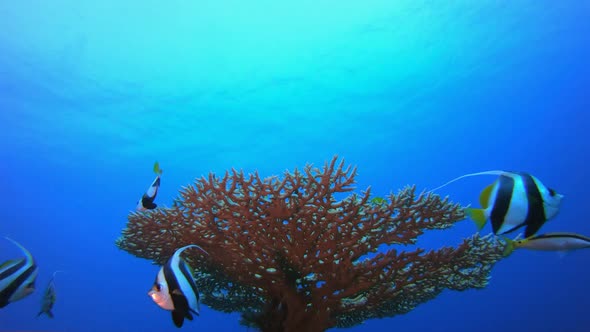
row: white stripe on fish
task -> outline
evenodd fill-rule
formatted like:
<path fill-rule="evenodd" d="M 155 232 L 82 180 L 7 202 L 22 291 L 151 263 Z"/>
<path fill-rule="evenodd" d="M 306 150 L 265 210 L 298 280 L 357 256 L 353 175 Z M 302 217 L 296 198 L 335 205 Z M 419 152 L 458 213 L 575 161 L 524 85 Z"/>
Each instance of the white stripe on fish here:
<path fill-rule="evenodd" d="M 23 259 L 7 261 L 0 266 L 0 308 L 4 307 L 10 303 L 17 301 L 31 294 L 35 289 L 35 283 L 38 273 L 38 269 L 32 256 L 29 251 L 17 242 L 7 237 L 5 238 L 14 243 L 25 254 L 25 258 Z"/>

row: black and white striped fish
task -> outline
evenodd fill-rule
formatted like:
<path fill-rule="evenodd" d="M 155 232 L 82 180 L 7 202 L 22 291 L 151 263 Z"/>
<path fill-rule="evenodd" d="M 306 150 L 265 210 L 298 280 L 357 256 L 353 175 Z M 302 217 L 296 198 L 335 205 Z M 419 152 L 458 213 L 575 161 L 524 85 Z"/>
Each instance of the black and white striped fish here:
<path fill-rule="evenodd" d="M 163 309 L 172 311 L 172 318 L 175 326 L 180 327 L 183 325 L 184 319 L 193 320 L 192 314 L 199 315 L 200 297 L 192 273 L 192 269 L 180 255 L 185 249 L 193 247 L 201 250 L 206 253 L 202 248 L 196 245 L 187 245 L 176 250 L 172 257 L 162 266 L 156 277 L 153 287 L 148 293 L 155 303 Z"/>
<path fill-rule="evenodd" d="M 495 171 L 482 172 L 464 175 L 452 180 L 434 190 L 444 187 L 450 183 L 465 177 L 481 175 L 499 175 L 498 179 L 481 192 L 479 200 L 482 208 L 478 209 L 467 208 L 466 212 L 475 222 L 479 229 L 483 228 L 487 220 L 491 221 L 492 229 L 495 234 L 503 234 L 511 232 L 521 227 L 525 227 L 524 237 L 529 237 L 535 234 L 547 220 L 551 219 L 558 213 L 563 195 L 559 194 L 554 190 L 547 187 L 537 178 L 529 174 L 521 172 Z"/>
<path fill-rule="evenodd" d="M 590 248 L 590 238 L 577 233 L 556 232 L 552 233 L 541 234 L 523 239 L 505 239 L 506 243 L 506 247 L 504 253 L 505 257 L 512 253 L 514 249 L 522 248 L 531 250 L 554 251 L 562 251 L 562 252 L 581 249 Z"/>
<path fill-rule="evenodd" d="M 4 307 L 10 303 L 17 301 L 31 294 L 35 289 L 35 283 L 38 273 L 38 269 L 32 256 L 29 251 L 17 242 L 7 237 L 6 239 L 12 242 L 23 251 L 26 257 L 16 260 L 10 260 L 0 265 L 0 308 Z"/>
<path fill-rule="evenodd" d="M 158 206 L 154 202 L 156 197 L 160 186 L 160 177 L 163 172 L 160 168 L 158 162 L 156 162 L 153 169 L 156 174 L 156 177 L 150 186 L 143 195 L 141 199 L 137 203 L 136 211 L 142 211 L 154 209 Z"/>

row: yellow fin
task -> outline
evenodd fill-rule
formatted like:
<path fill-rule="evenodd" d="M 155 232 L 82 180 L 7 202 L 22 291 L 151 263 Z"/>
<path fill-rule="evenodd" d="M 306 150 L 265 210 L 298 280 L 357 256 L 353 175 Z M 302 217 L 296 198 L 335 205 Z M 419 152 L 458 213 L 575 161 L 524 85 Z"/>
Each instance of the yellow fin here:
<path fill-rule="evenodd" d="M 483 209 L 479 209 L 467 208 L 466 207 L 465 212 L 475 223 L 479 231 L 483 228 L 487 220 L 486 221 L 485 210 Z"/>
<path fill-rule="evenodd" d="M 510 255 L 511 255 L 515 248 L 515 241 L 512 240 L 506 237 L 503 238 L 506 243 L 506 245 L 503 252 L 503 257 L 507 257 Z"/>
<path fill-rule="evenodd" d="M 480 194 L 479 200 L 480 202 L 480 204 L 484 209 L 489 207 L 489 199 L 491 195 L 491 192 L 497 181 L 493 183 L 484 188 Z"/>
<path fill-rule="evenodd" d="M 156 161 L 153 168 L 154 173 L 155 173 L 159 175 L 161 175 L 163 172 L 161 168 L 160 170 L 159 164 L 160 163 Z"/>

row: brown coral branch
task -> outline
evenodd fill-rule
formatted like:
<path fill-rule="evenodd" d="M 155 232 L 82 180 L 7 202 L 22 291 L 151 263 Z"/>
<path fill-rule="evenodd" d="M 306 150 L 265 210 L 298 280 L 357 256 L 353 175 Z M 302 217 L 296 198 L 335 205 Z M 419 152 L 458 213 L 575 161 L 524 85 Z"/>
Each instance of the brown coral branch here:
<path fill-rule="evenodd" d="M 130 214 L 127 226 L 117 244 L 120 248 L 161 265 L 179 247 L 192 243 L 201 245 L 210 256 L 189 256 L 205 303 L 217 310 L 242 312 L 245 323 L 255 326 L 264 331 L 322 331 L 328 328 L 351 326 L 373 317 L 389 317 L 409 311 L 417 305 L 433 298 L 445 289 L 461 290 L 484 287 L 492 265 L 502 257 L 502 246 L 492 238 L 475 236 L 466 240 L 459 247 L 426 252 L 421 249 L 410 252 L 399 252 L 400 245 L 414 244 L 425 230 L 447 228 L 465 217 L 460 206 L 432 194 L 415 194 L 415 187 L 408 187 L 388 197 L 385 204 L 370 203 L 370 188 L 361 193 L 353 193 L 356 170 L 335 157 L 320 170 L 308 165 L 302 171 L 286 172 L 282 178 L 272 177 L 262 179 L 257 172 L 246 177 L 242 171 L 232 170 L 219 179 L 214 173 L 196 180 L 194 185 L 182 188 L 178 202 L 175 207 Z M 381 245 L 389 246 L 388 252 L 376 253 Z"/>

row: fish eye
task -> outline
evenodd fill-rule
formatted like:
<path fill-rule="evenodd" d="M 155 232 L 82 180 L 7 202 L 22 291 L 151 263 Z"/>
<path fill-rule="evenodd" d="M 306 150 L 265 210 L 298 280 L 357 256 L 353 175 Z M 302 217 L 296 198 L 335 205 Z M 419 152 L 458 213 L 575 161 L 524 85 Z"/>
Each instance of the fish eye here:
<path fill-rule="evenodd" d="M 162 288 L 162 286 L 158 283 L 155 284 L 156 291 L 160 292 Z"/>
<path fill-rule="evenodd" d="M 556 195 L 556 191 L 550 188 L 549 189 L 549 194 L 552 198 L 553 197 Z"/>

